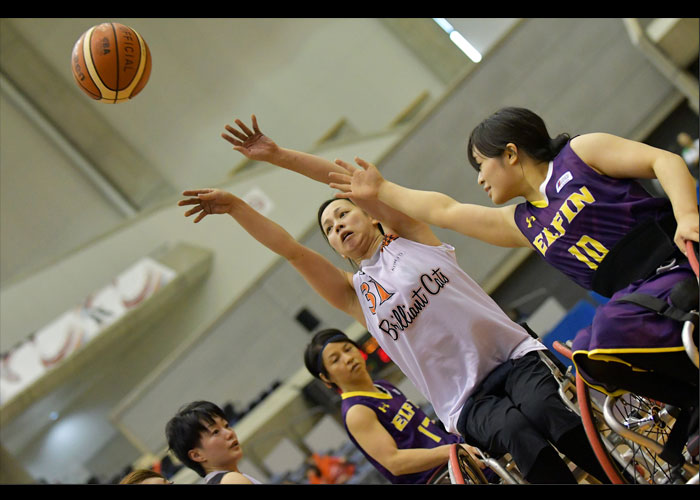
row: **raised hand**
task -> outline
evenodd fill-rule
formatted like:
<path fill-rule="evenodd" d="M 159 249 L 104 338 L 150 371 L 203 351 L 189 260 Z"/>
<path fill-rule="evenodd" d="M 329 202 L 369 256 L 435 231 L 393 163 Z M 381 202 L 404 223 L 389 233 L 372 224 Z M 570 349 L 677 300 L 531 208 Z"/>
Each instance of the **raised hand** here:
<path fill-rule="evenodd" d="M 334 162 L 344 169 L 346 173 L 341 173 L 335 172 L 329 173 L 329 178 L 335 182 L 328 183 L 331 188 L 337 189 L 342 192 L 334 194 L 336 198 L 352 198 L 366 200 L 376 199 L 381 185 L 384 180 L 376 167 L 372 164 L 356 156 L 354 161 L 362 168 L 357 168 L 339 159 Z"/>
<path fill-rule="evenodd" d="M 235 119 L 235 122 L 241 130 L 239 130 L 230 125 L 226 125 L 225 128 L 228 133 L 222 133 L 221 137 L 233 145 L 233 149 L 239 152 L 250 159 L 258 161 L 271 161 L 279 149 L 276 143 L 262 133 L 258 125 L 257 120 L 255 115 L 251 115 L 253 132 L 239 119 Z"/>
<path fill-rule="evenodd" d="M 197 205 L 184 213 L 186 217 L 198 214 L 194 221 L 196 224 L 208 215 L 217 214 L 230 214 L 235 204 L 240 199 L 228 192 L 217 189 L 206 189 L 186 190 L 182 194 L 191 198 L 179 201 L 177 206 Z"/>

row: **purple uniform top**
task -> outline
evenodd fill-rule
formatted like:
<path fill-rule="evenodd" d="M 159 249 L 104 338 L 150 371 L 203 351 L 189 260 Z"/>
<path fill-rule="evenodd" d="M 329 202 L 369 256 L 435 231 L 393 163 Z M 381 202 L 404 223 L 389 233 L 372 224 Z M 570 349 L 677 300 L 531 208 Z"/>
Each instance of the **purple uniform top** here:
<path fill-rule="evenodd" d="M 411 403 L 401 391 L 391 384 L 385 381 L 375 381 L 375 386 L 382 392 L 348 392 L 341 394 L 342 402 L 341 409 L 344 422 L 347 411 L 353 406 L 359 404 L 367 407 L 374 411 L 379 421 L 396 442 L 397 448 L 401 449 L 420 448 L 432 448 L 447 444 L 462 442 L 461 437 L 446 432 L 432 422 L 420 408 Z M 369 455 L 355 440 L 346 425 L 346 429 L 352 442 L 365 456 L 376 469 L 392 483 L 397 484 L 425 484 L 439 467 L 417 473 L 394 476 L 386 469 Z"/>
<path fill-rule="evenodd" d="M 599 174 L 581 160 L 572 149 L 569 142 L 550 163 L 547 176 L 540 188 L 546 199 L 535 203 L 526 202 L 518 205 L 515 212 L 515 223 L 537 251 L 549 264 L 558 269 L 584 288 L 590 290 L 594 273 L 599 264 L 620 239 L 642 221 L 652 218 L 659 220 L 672 212 L 668 199 L 652 197 L 635 179 L 618 179 Z"/>

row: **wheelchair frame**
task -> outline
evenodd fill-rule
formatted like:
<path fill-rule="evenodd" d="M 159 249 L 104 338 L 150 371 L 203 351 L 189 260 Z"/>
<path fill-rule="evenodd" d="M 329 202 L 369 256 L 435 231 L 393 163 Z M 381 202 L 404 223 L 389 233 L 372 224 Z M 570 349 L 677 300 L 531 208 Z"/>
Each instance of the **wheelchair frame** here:
<path fill-rule="evenodd" d="M 450 452 L 448 461 L 434 473 L 426 484 L 459 484 L 463 485 L 468 484 L 490 484 L 474 459 L 460 444 L 452 444 L 450 448 Z"/>

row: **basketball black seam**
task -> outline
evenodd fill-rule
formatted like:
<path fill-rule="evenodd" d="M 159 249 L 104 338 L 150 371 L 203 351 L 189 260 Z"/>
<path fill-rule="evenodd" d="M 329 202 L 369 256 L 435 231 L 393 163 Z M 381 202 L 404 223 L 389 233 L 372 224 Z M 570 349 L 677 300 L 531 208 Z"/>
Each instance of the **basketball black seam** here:
<path fill-rule="evenodd" d="M 119 45 L 117 32 L 113 22 L 109 24 L 112 28 L 114 36 L 114 48 L 116 60 L 116 66 L 117 68 L 116 75 L 115 94 L 114 103 L 118 102 L 119 94 L 119 80 L 120 72 L 119 49 Z"/>
<path fill-rule="evenodd" d="M 103 98 L 102 93 L 100 87 L 92 76 L 90 72 L 87 67 L 87 62 L 85 65 L 85 73 L 91 81 L 97 90 L 99 94 L 94 94 L 91 90 L 80 84 L 90 95 L 94 95 L 101 99 Z M 80 50 L 83 56 L 83 60 L 85 61 L 84 52 L 85 54 L 84 47 L 85 43 L 87 42 L 89 47 L 91 47 L 91 40 L 94 33 L 94 29 L 90 34 L 89 38 L 83 38 L 83 42 L 80 47 Z M 95 62 L 92 50 L 90 50 L 89 52 L 92 62 L 94 68 L 95 66 Z"/>

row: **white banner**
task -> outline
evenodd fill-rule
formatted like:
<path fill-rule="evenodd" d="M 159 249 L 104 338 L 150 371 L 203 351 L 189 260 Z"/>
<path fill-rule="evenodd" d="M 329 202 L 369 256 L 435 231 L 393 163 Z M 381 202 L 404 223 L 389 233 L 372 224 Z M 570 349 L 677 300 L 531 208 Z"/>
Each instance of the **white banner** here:
<path fill-rule="evenodd" d="M 147 257 L 140 260 L 115 278 L 112 283 L 87 297 L 83 304 L 68 311 L 30 336 L 23 342 L 2 354 L 0 361 L 0 405 L 11 399 L 102 332 L 107 327 L 143 303 L 157 291 L 175 277 L 176 273 L 171 269 Z"/>

